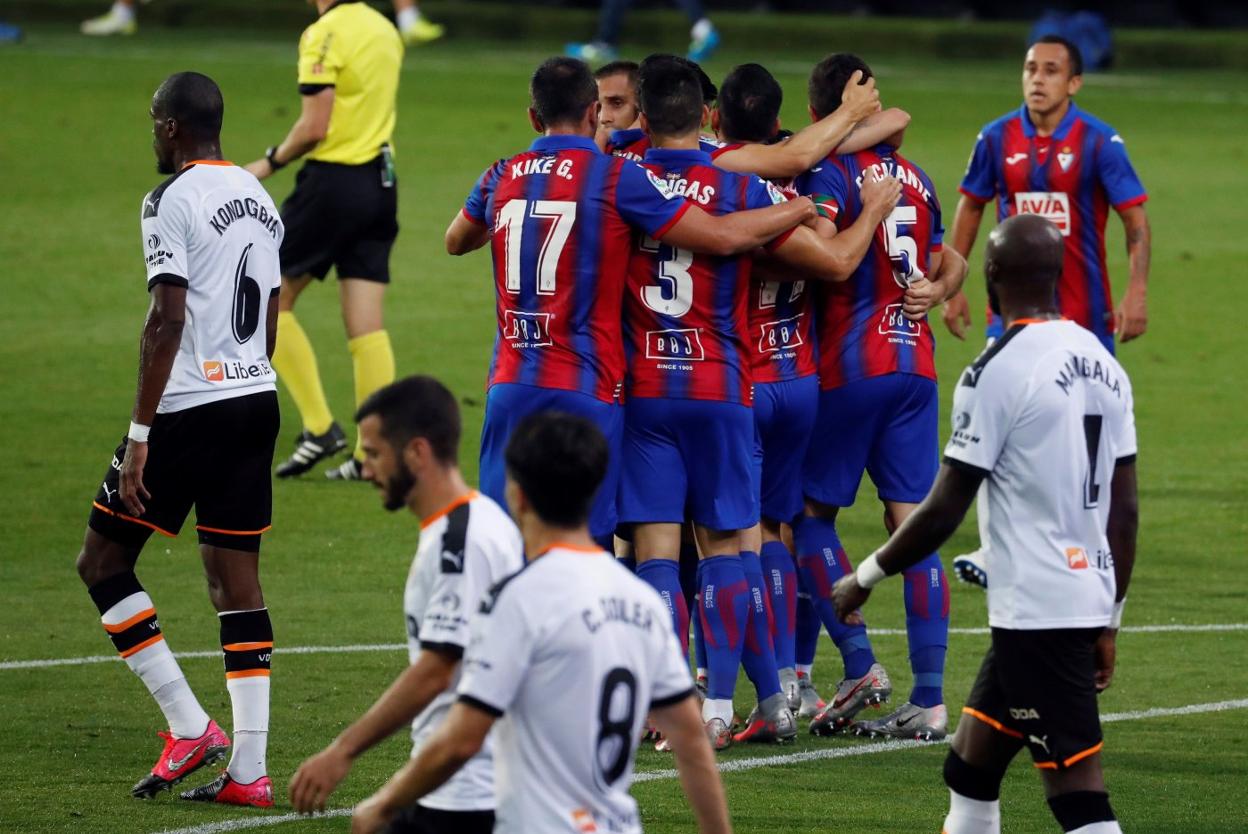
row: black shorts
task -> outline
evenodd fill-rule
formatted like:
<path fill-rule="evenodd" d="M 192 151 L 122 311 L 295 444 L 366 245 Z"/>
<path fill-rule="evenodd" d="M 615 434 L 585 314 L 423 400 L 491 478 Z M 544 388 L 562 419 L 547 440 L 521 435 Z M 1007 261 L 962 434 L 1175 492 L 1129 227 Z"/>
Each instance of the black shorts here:
<path fill-rule="evenodd" d="M 1064 769 L 1101 750 L 1102 740 L 1094 678 L 1095 668 L 1094 645 L 1104 629 L 1017 630 L 992 628 L 991 643 L 963 712 L 1026 744 L 1038 769 Z"/>
<path fill-rule="evenodd" d="M 109 540 L 139 550 L 154 531 L 169 537 L 176 536 L 193 505 L 195 510 L 200 543 L 240 550 L 259 551 L 260 535 L 270 528 L 272 504 L 272 461 L 279 424 L 279 408 L 276 392 L 269 391 L 222 400 L 154 417 L 143 481 L 151 499 L 141 499 L 146 509 L 141 517 L 132 517 L 119 496 L 120 469 L 128 441 L 121 440 L 94 500 L 88 526 Z"/>
<path fill-rule="evenodd" d="M 491 834 L 494 826 L 495 816 L 494 811 L 448 811 L 429 808 L 418 804 L 414 804 L 400 813 L 384 830 L 385 834 Z"/>
<path fill-rule="evenodd" d="M 323 280 L 331 267 L 336 267 L 338 278 L 357 278 L 384 283 L 390 282 L 389 255 L 399 230 L 397 218 L 397 183 L 385 188 L 382 183 L 384 164 L 381 157 L 362 165 L 347 165 L 314 161 L 307 162 L 297 175 L 294 190 L 282 205 L 281 213 L 285 234 L 280 251 L 281 275 L 293 278 L 309 275 Z"/>

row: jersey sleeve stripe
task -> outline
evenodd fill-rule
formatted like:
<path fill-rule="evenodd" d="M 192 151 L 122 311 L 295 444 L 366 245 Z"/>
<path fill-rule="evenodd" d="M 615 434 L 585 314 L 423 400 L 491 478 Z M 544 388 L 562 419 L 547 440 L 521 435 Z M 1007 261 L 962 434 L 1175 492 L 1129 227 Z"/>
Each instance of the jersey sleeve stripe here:
<path fill-rule="evenodd" d="M 419 645 L 423 651 L 429 651 L 449 658 L 452 660 L 457 661 L 461 659 L 464 653 L 464 647 L 455 643 L 434 641 L 426 641 L 422 640 Z"/>
<path fill-rule="evenodd" d="M 466 208 L 461 208 L 461 212 L 462 216 L 473 223 L 482 227 L 487 227 L 488 225 L 484 219 L 478 218 L 469 213 Z"/>
<path fill-rule="evenodd" d="M 694 688 L 690 688 L 675 694 L 659 698 L 652 699 L 650 705 L 651 709 L 661 708 L 677 704 L 694 695 L 696 690 Z"/>
<path fill-rule="evenodd" d="M 1145 193 L 1113 205 L 1114 209 L 1120 212 L 1132 207 L 1145 203 L 1148 199 L 1148 195 Z"/>
<path fill-rule="evenodd" d="M 1132 465 L 1136 463 L 1137 454 L 1133 453 L 1116 459 L 1115 464 L 1116 467 L 1123 466 Z"/>
<path fill-rule="evenodd" d="M 459 702 L 483 712 L 496 718 L 501 717 L 504 713 L 504 711 L 494 706 L 471 695 L 465 694 L 461 694 L 457 697 Z"/>
<path fill-rule="evenodd" d="M 666 223 L 651 236 L 657 240 L 661 239 L 664 235 L 674 227 L 684 215 L 694 204 L 686 200 L 684 204 L 680 207 L 670 220 Z"/>
<path fill-rule="evenodd" d="M 958 188 L 960 193 L 982 204 L 990 202 L 993 198 L 993 194 L 985 195 L 980 195 L 963 185 Z"/>
<path fill-rule="evenodd" d="M 186 277 L 181 276 L 171 273 L 161 273 L 148 280 L 148 289 L 150 290 L 158 284 L 167 284 L 178 287 L 185 288 L 189 288 L 189 283 Z"/>
<path fill-rule="evenodd" d="M 991 473 L 987 470 L 975 465 L 946 454 L 943 458 L 943 463 L 951 467 L 972 475 L 977 475 L 983 478 L 987 478 Z"/>

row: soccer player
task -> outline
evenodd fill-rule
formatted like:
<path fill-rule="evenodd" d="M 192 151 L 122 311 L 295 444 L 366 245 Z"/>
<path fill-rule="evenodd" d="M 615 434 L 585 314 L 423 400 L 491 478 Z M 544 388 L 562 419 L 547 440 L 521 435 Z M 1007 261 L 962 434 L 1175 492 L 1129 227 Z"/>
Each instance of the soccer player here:
<path fill-rule="evenodd" d="M 758 524 L 758 488 L 754 464 L 755 431 L 746 316 L 752 255 L 708 256 L 652 239 L 642 239 L 631 257 L 624 313 L 628 367 L 620 521 L 633 527 L 638 576 L 653 585 L 668 602 L 677 636 L 686 640 L 689 624 L 679 581 L 680 524 L 689 513 L 701 558 L 698 569 L 699 611 L 710 676 L 702 714 L 715 749 L 731 744 L 732 698 L 738 665 L 742 662 L 759 695 L 759 717 L 740 740 L 771 741 L 792 738 L 797 729 L 778 681 L 765 602 L 767 592 L 757 552 L 745 548 L 742 533 Z M 646 153 L 646 166 L 672 189 L 719 216 L 785 201 L 776 189 L 759 179 L 717 169 L 698 143 L 704 107 L 697 73 L 676 56 L 652 55 L 641 66 L 642 122 L 654 146 Z M 831 243 L 804 226 L 769 241 L 766 248 L 785 265 L 823 280 L 845 280 L 868 250 L 875 228 L 895 205 L 900 185 L 889 179 L 865 184 L 860 221 Z"/>
<path fill-rule="evenodd" d="M 1082 61 L 1078 47 L 1058 35 L 1041 37 L 1027 52 L 1022 75 L 1024 104 L 981 129 L 962 186 L 949 245 L 969 258 L 988 202 L 996 200 L 998 221 L 1018 213 L 1038 213 L 1056 223 L 1063 236 L 1066 252 L 1063 273 L 1056 289 L 1062 314 L 1093 332 L 1114 353 L 1114 334 L 1125 343 L 1143 334 L 1147 326 L 1147 287 L 1151 241 L 1145 205 L 1147 195 L 1130 162 L 1121 136 L 1110 126 L 1077 107 L 1073 99 L 1082 84 Z M 1119 310 L 1114 311 L 1105 253 L 1105 230 L 1109 205 L 1119 214 L 1125 229 L 1130 279 Z M 984 586 L 988 582 L 983 549 L 955 558 L 954 569 L 961 580 Z M 941 314 L 951 333 L 962 339 L 970 319 L 967 298 L 960 293 L 947 302 Z M 1003 333 L 1000 319 L 988 311 L 987 337 L 992 341 Z"/>
<path fill-rule="evenodd" d="M 353 832 L 377 832 L 395 813 L 443 783 L 480 749 L 498 718 L 503 719 L 495 750 L 498 832 L 638 833 L 642 830 L 636 804 L 629 794 L 636 746 L 647 713 L 671 744 L 686 797 L 703 834 L 728 834 L 731 830 L 724 795 L 709 745 L 703 735 L 687 665 L 668 626 L 667 609 L 655 592 L 596 546 L 587 524 L 593 493 L 602 486 L 608 463 L 609 443 L 590 421 L 565 414 L 532 414 L 519 425 L 506 450 L 508 506 L 523 535 L 528 566 L 493 588 L 474 623 L 473 639 L 465 655 L 458 700 L 423 749 L 376 794 L 356 807 Z"/>
<path fill-rule="evenodd" d="M 306 29 L 300 40 L 298 74 L 302 112 L 284 140 L 246 167 L 262 180 L 302 156 L 308 158 L 281 210 L 288 233 L 281 256 L 283 279 L 280 303 L 281 336 L 273 362 L 297 406 L 303 425 L 294 454 L 276 468 L 277 477 L 295 477 L 348 447 L 346 435 L 333 418 L 321 383 L 315 352 L 294 314 L 295 303 L 311 282 L 323 280 L 332 266 L 337 270 L 340 303 L 353 367 L 356 405 L 395 378 L 395 362 L 390 340 L 383 322 L 383 300 L 390 278 L 389 255 L 397 233 L 397 186 L 390 147 L 404 44 L 392 24 L 366 3 L 315 0 L 319 19 Z M 352 457 L 325 473 L 330 480 L 359 480 L 364 453 L 358 439 Z"/>
<path fill-rule="evenodd" d="M 886 144 L 865 152 L 830 158 L 798 180 L 798 192 L 811 195 L 837 229 L 844 229 L 861 215 L 856 183 L 879 173 L 895 176 L 903 183 L 902 198 L 878 231 L 870 252 L 847 283 L 817 286 L 815 299 L 820 392 L 815 426 L 804 465 L 805 514 L 795 530 L 799 569 L 820 617 L 841 652 L 847 670 L 831 704 L 812 720 L 811 731 L 820 734 L 838 731 L 866 705 L 885 701 L 891 693 L 891 681 L 873 654 L 864 626 L 845 627 L 832 612 L 829 594 L 834 582 L 851 569 L 835 524 L 839 509 L 853 505 L 864 470 L 869 473 L 885 509 L 885 525 L 892 530 L 925 497 L 937 469 L 937 401 L 933 336 L 925 312 L 960 286 L 967 264 L 958 254 L 941 253 L 941 206 L 928 175 Z M 943 738 L 946 722 L 942 683 L 948 624 L 948 589 L 939 555 L 934 553 L 907 573 L 906 612 L 914 684 L 907 704 L 883 719 L 857 725 L 858 732 L 925 738 Z M 811 119 L 820 119 L 837 107 L 845 81 L 856 72 L 870 78 L 870 69 L 859 57 L 845 53 L 829 55 L 813 69 L 808 87 Z"/>
<path fill-rule="evenodd" d="M 989 550 L 993 581 L 987 590 L 991 641 L 943 768 L 951 805 L 942 829 L 949 834 L 995 834 L 1000 831 L 999 791 L 1010 760 L 1026 746 L 1041 773 L 1049 806 L 1064 832 L 1107 834 L 1121 830 L 1110 807 L 1102 773 L 1097 693 L 1110 685 L 1114 669 L 1116 636 L 1135 558 L 1137 525 L 1136 442 L 1131 385 L 1124 370 L 1094 334 L 1064 317 L 1053 297 L 1064 263 L 1061 229 L 1042 217 L 1020 216 L 1004 220 L 989 236 L 984 265 L 991 305 L 1004 324 L 1004 334 L 964 372 L 954 394 L 952 433 L 937 482 L 930 494 L 881 547 L 833 589 L 838 615 L 852 618 L 875 584 L 922 561 L 954 532 L 978 491 L 993 509 L 979 524 Z"/>
<path fill-rule="evenodd" d="M 625 16 L 633 0 L 603 0 L 601 8 L 597 33 L 593 41 L 585 43 L 569 43 L 566 47 L 566 55 L 590 62 L 615 60 L 618 53 L 619 37 Z M 691 23 L 691 41 L 687 56 L 689 60 L 700 62 L 709 59 L 718 46 L 720 41 L 718 33 L 705 13 L 702 0 L 675 0 L 677 4 L 686 15 Z"/>
<path fill-rule="evenodd" d="M 138 388 L 129 433 L 117 448 L 94 502 L 77 567 L 115 648 L 152 695 L 167 720 L 164 748 L 152 771 L 131 789 L 136 798 L 150 798 L 225 755 L 232 742 L 200 705 L 165 640 L 153 603 L 134 570 L 149 535 L 176 536 L 193 505 L 210 599 L 219 614 L 227 687 L 233 707 L 234 746 L 228 768 L 212 783 L 182 794 L 182 798 L 261 807 L 273 804 L 266 758 L 273 631 L 257 575 L 261 535 L 270 528 L 272 498 L 269 471 L 280 418 L 270 361 L 275 343 L 282 222 L 266 191 L 250 173 L 222 159 L 219 137 L 224 106 L 218 85 L 204 75 L 186 71 L 168 77 L 152 97 L 151 116 L 158 172 L 172 175 L 143 199 L 141 224 L 151 304 L 142 334 Z"/>
<path fill-rule="evenodd" d="M 598 89 L 599 112 L 598 127 L 595 140 L 601 150 L 609 152 L 612 133 L 617 130 L 629 129 L 637 122 L 640 112 L 638 96 L 638 65 L 631 61 L 614 61 L 599 68 L 594 74 Z"/>
<path fill-rule="evenodd" d="M 386 510 L 408 509 L 421 520 L 420 544 L 407 581 L 404 600 L 411 663 L 372 707 L 323 750 L 305 761 L 292 778 L 289 794 L 294 809 L 305 813 L 324 809 L 325 801 L 349 772 L 354 760 L 406 724 L 410 723 L 415 757 L 454 702 L 471 624 L 487 591 L 523 566 L 523 548 L 519 532 L 503 509 L 465 484 L 457 463 L 461 421 L 454 395 L 433 377 L 412 376 L 389 385 L 368 397 L 356 413 L 365 452 L 364 476 L 381 490 Z M 494 824 L 493 764 L 489 742 L 442 787 L 402 811 L 389 830 L 392 834 L 432 831 L 489 834 Z"/>
<path fill-rule="evenodd" d="M 481 446 L 481 490 L 501 502 L 505 478 L 503 451 L 514 427 L 531 412 L 555 409 L 592 418 L 607 437 L 613 451 L 605 482 L 596 499 L 589 526 L 607 550 L 616 526 L 616 497 L 623 418 L 620 400 L 626 367 L 620 325 L 628 261 L 635 232 L 687 249 L 726 255 L 758 247 L 814 214 L 808 200 L 714 218 L 633 162 L 601 153 L 595 144 L 598 89 L 586 64 L 562 56 L 545 61 L 532 76 L 530 121 L 541 135 L 527 151 L 495 163 L 484 173 L 446 232 L 447 251 L 456 256 L 492 245 L 498 329 L 489 382 Z"/>

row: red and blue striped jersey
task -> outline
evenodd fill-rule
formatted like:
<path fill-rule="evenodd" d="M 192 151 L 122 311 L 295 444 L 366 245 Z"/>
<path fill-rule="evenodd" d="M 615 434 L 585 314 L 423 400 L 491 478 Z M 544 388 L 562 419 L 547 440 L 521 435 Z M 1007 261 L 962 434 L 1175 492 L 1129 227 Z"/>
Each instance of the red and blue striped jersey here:
<path fill-rule="evenodd" d="M 710 400 L 753 405 L 747 320 L 747 307 L 752 255 L 721 257 L 697 254 L 662 244 L 651 236 L 641 240 L 631 255 L 625 309 L 626 349 L 628 353 L 629 396 Z M 714 215 L 769 206 L 785 198 L 760 178 L 714 168 L 710 155 L 701 150 L 651 149 L 646 153 L 645 164 L 673 190 Z M 771 242 L 768 247 L 778 246 L 789 236 L 787 232 Z"/>
<path fill-rule="evenodd" d="M 817 371 L 812 324 L 809 312 L 810 288 L 805 280 L 782 283 L 754 277 L 752 281 L 747 312 L 752 375 L 754 383 L 777 383 L 814 375 Z M 769 180 L 787 199 L 797 196 L 795 180 Z M 713 160 L 725 153 L 744 147 L 744 143 L 729 143 L 712 154 Z"/>
<path fill-rule="evenodd" d="M 477 182 L 462 211 L 467 218 L 490 228 L 496 295 L 497 330 L 488 383 L 518 383 L 584 393 L 611 403 L 619 398 L 626 369 L 620 324 L 634 228 L 656 238 L 667 232 L 691 205 L 653 174 L 634 162 L 601 153 L 589 138 L 562 135 L 539 138 L 528 151 L 492 165 Z"/>
<path fill-rule="evenodd" d="M 611 154 L 640 162 L 645 158 L 646 153 L 651 147 L 651 143 L 648 135 L 641 128 L 628 128 L 613 131 L 608 141 L 606 151 Z M 716 140 L 703 136 L 699 140 L 700 147 L 704 152 L 714 155 L 721 149 L 721 144 Z"/>
<path fill-rule="evenodd" d="M 1110 205 L 1119 211 L 1145 202 L 1148 196 L 1127 155 L 1124 142 L 1113 128 L 1076 107 L 1074 102 L 1050 138 L 1037 135 L 1025 105 L 985 126 L 979 134 L 959 191 L 982 203 L 996 199 L 998 222 L 1019 212 L 1041 214 L 1056 224 L 1065 239 L 1064 268 L 1056 290 L 1061 313 L 1104 339 L 1111 338 L 1114 328 L 1113 303 L 1105 255 L 1105 228 Z M 1000 324 L 989 311 L 990 335 L 1000 336 Z"/>
<path fill-rule="evenodd" d="M 940 204 L 930 178 L 918 167 L 885 144 L 857 153 L 831 157 L 798 179 L 798 192 L 811 196 L 821 214 L 833 220 L 840 231 L 851 226 L 861 213 L 860 185 L 866 172 L 897 177 L 902 182 L 902 195 L 896 208 L 878 229 L 865 257 L 847 281 L 836 283 L 819 282 L 814 292 L 818 362 L 821 389 L 830 390 L 860 379 L 893 373 L 912 373 L 936 380 L 933 334 L 927 319 L 915 323 L 902 316 L 902 304 L 906 286 L 929 273 L 931 254 L 942 249 L 943 233 Z"/>

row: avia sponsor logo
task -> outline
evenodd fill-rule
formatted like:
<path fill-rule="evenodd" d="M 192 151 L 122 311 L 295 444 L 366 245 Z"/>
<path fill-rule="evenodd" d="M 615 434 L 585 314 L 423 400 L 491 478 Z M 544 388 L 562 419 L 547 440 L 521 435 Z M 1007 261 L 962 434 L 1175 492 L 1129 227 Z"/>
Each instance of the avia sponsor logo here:
<path fill-rule="evenodd" d="M 1089 560 L 1085 549 L 1081 547 L 1070 547 L 1065 549 L 1065 554 L 1068 565 L 1072 570 L 1086 570 L 1089 566 Z"/>
<path fill-rule="evenodd" d="M 1016 720 L 1040 720 L 1040 715 L 1036 709 L 1032 708 L 1009 708 L 1009 712 L 1012 718 Z"/>
<path fill-rule="evenodd" d="M 1015 208 L 1017 214 L 1036 214 L 1054 223 L 1063 237 L 1068 237 L 1071 233 L 1069 196 L 1064 192 L 1017 192 L 1015 196 Z"/>
<path fill-rule="evenodd" d="M 275 241 L 278 237 L 280 218 L 275 214 L 270 214 L 267 208 L 256 199 L 250 198 L 227 200 L 208 216 L 208 222 L 220 237 L 224 234 L 227 228 L 235 222 L 247 218 L 254 220 L 264 227 Z"/>
<path fill-rule="evenodd" d="M 249 365 L 237 360 L 205 360 L 202 364 L 202 368 L 205 379 L 210 382 L 233 382 L 270 377 L 274 375 L 273 370 L 266 360 L 259 360 Z"/>

